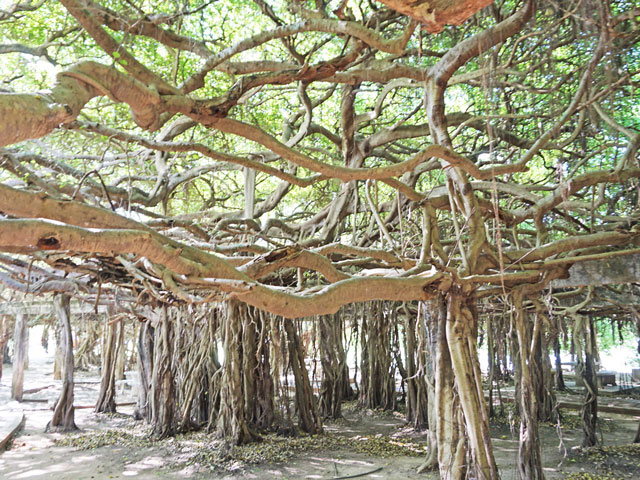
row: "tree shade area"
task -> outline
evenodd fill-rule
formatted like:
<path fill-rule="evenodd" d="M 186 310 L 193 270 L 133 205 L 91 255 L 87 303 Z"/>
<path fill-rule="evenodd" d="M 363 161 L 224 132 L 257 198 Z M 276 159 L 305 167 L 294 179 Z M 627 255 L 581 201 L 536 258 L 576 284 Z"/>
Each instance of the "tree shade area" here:
<path fill-rule="evenodd" d="M 154 439 L 202 429 L 232 445 L 259 442 L 267 432 L 321 434 L 325 420 L 341 418 L 343 402 L 355 399 L 362 408 L 404 411 L 411 427 L 427 429 L 428 455 L 420 470 L 436 470 L 442 479 L 499 479 L 490 424 L 505 401 L 499 388 L 510 385 L 519 441 L 515 472 L 520 479 L 545 479 L 538 423 L 559 420 L 557 393 L 565 389 L 562 364 L 570 353 L 575 370 L 584 448 L 598 445 L 598 390 L 608 378 L 598 370 L 602 331 L 616 328 L 621 340 L 640 337 L 640 6 L 627 0 L 422 1 L 396 0 L 235 1 L 177 0 L 24 0 L 0 2 L 0 278 L 13 303 L 51 300 L 50 313 L 55 319 L 62 389 L 48 431 L 74 430 L 74 363 L 102 364 L 97 412 L 115 412 L 116 380 L 130 344 L 139 377 L 135 417 L 148 423 Z M 33 317 L 26 305 L 0 324 L 0 352 L 13 335 L 13 397 L 21 401 L 25 336 Z M 89 358 L 100 343 L 98 359 Z"/>

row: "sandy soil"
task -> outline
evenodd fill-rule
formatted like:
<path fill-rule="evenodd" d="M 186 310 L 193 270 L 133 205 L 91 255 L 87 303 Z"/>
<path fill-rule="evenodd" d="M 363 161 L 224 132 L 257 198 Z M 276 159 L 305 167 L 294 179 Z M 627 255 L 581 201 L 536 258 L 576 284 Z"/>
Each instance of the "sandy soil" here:
<path fill-rule="evenodd" d="M 43 429 L 50 416 L 50 410 L 27 411 L 28 421 L 24 433 L 15 440 L 11 449 L 0 456 L 0 478 L 15 479 L 45 479 L 49 480 L 94 479 L 98 480 L 131 477 L 142 479 L 163 478 L 186 478 L 195 479 L 230 478 L 329 479 L 336 476 L 345 476 L 367 472 L 377 468 L 383 469 L 364 477 L 374 479 L 437 479 L 435 473 L 418 475 L 415 469 L 423 462 L 421 457 L 400 456 L 383 458 L 355 452 L 346 446 L 334 451 L 311 452 L 299 455 L 282 465 L 267 465 L 239 466 L 234 473 L 220 471 L 212 472 L 199 466 L 179 464 L 179 456 L 175 450 L 162 447 L 133 448 L 118 446 L 108 446 L 87 450 L 56 446 L 53 441 L 62 434 L 44 434 Z M 546 425 L 541 428 L 544 464 L 548 479 L 564 478 L 570 472 L 587 472 L 605 471 L 595 467 L 592 461 L 577 455 L 573 448 L 581 442 L 581 430 L 574 428 L 564 429 L 561 445 L 555 428 Z M 402 420 L 393 416 L 351 412 L 344 421 L 326 426 L 329 432 L 356 438 L 360 436 L 381 434 L 386 435 L 400 434 L 407 436 Z M 516 479 L 517 436 L 506 424 L 495 428 L 494 445 L 503 480 Z M 616 415 L 603 416 L 601 434 L 604 445 L 615 445 L 627 443 L 633 438 L 638 419 Z M 88 410 L 78 410 L 76 423 L 87 431 L 127 427 L 132 421 L 124 416 L 111 417 L 93 414 Z M 640 472 L 640 457 L 622 459 L 626 467 L 612 478 L 636 478 Z M 413 434 L 417 441 L 425 439 L 419 434 Z"/>

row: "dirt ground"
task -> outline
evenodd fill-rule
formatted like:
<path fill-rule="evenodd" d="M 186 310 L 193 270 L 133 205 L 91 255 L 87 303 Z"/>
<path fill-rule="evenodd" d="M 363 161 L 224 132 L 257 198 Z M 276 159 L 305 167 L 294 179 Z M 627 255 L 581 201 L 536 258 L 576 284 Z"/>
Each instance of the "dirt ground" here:
<path fill-rule="evenodd" d="M 345 419 L 325 426 L 329 437 L 347 437 L 347 441 L 327 449 L 313 449 L 293 454 L 285 463 L 253 463 L 233 460 L 233 454 L 222 468 L 210 469 L 204 459 L 194 454 L 211 449 L 211 444 L 201 445 L 205 434 L 187 435 L 150 445 L 144 441 L 139 445 L 121 444 L 117 435 L 110 439 L 112 432 L 132 432 L 141 428 L 126 415 L 109 416 L 92 414 L 88 409 L 77 410 L 77 423 L 84 430 L 83 437 L 91 440 L 98 434 L 116 444 L 84 449 L 56 445 L 55 441 L 66 437 L 61 434 L 44 434 L 43 430 L 50 416 L 50 410 L 27 411 L 27 424 L 23 433 L 15 439 L 11 448 L 0 456 L 0 479 L 45 479 L 49 480 L 94 479 L 98 480 L 133 477 L 139 479 L 169 478 L 210 479 L 226 478 L 327 479 L 365 473 L 379 469 L 363 478 L 380 479 L 438 479 L 435 473 L 417 474 L 416 470 L 424 457 L 402 455 L 386 456 L 386 452 L 377 453 L 377 445 L 363 453 L 354 447 L 375 438 L 410 440 L 421 447 L 425 435 L 413 433 L 405 428 L 403 420 L 396 415 L 354 409 L 348 412 Z M 637 477 L 640 473 L 640 451 L 588 456 L 574 449 L 580 443 L 582 435 L 575 412 L 567 412 L 566 427 L 562 429 L 562 443 L 555 428 L 544 424 L 541 429 L 543 456 L 547 479 L 565 478 L 573 472 L 575 478 L 595 478 L 618 479 Z M 493 427 L 495 452 L 503 480 L 517 479 L 515 463 L 518 449 L 517 434 L 508 424 L 503 423 Z M 638 419 L 616 415 L 602 416 L 601 438 L 604 445 L 623 445 L 633 439 Z M 575 476 L 584 472 L 597 473 L 603 477 Z M 286 440 L 274 450 L 290 448 Z"/>

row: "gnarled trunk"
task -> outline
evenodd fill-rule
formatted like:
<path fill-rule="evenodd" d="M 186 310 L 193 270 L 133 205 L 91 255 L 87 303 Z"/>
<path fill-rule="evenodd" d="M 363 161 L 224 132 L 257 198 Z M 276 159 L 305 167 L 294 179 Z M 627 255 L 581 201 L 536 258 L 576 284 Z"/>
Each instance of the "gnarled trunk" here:
<path fill-rule="evenodd" d="M 340 314 L 319 317 L 318 323 L 319 331 L 320 356 L 322 367 L 322 377 L 319 398 L 319 410 L 322 417 L 336 419 L 342 416 L 341 409 L 344 393 L 350 390 L 348 374 L 346 367 L 346 356 L 342 343 L 342 319 Z"/>
<path fill-rule="evenodd" d="M 446 312 L 442 298 L 440 295 L 430 302 L 421 302 L 418 307 L 417 328 L 419 341 L 417 349 L 420 367 L 419 369 L 422 373 L 427 396 L 428 418 L 428 431 L 427 435 L 428 445 L 428 452 L 425 461 L 418 469 L 418 473 L 438 468 L 438 429 L 441 425 L 439 419 L 440 413 L 438 409 L 441 404 L 437 400 L 436 380 L 438 370 L 439 332 L 440 326 L 442 331 L 442 345 L 446 348 L 446 338 L 444 322 L 446 318 Z M 449 372 L 451 369 L 449 360 L 448 366 Z M 442 379 L 439 384 L 442 388 Z"/>
<path fill-rule="evenodd" d="M 289 361 L 295 380 L 295 394 L 296 408 L 298 415 L 300 429 L 307 433 L 314 434 L 322 432 L 322 423 L 321 418 L 318 413 L 318 408 L 311 387 L 305 363 L 305 353 L 294 323 L 291 319 L 284 319 L 284 328 L 286 333 L 289 356 Z"/>
<path fill-rule="evenodd" d="M 174 333 L 173 323 L 168 314 L 167 307 L 162 307 L 159 323 L 154 330 L 154 356 L 151 386 L 150 413 L 153 437 L 163 438 L 175 434 L 175 388 L 172 369 Z"/>
<path fill-rule="evenodd" d="M 535 394 L 538 404 L 538 420 L 543 422 L 550 421 L 555 421 L 557 418 L 557 405 L 549 351 L 549 344 L 551 335 L 547 335 L 545 327 L 549 324 L 546 313 L 543 309 L 542 304 L 538 301 L 534 299 L 535 311 L 535 321 L 532 330 L 533 346 L 531 363 L 533 367 L 532 371 L 540 373 L 532 376 L 534 382 Z"/>
<path fill-rule="evenodd" d="M 62 353 L 61 372 L 63 382 L 62 387 L 62 391 L 56 403 L 54 410 L 53 417 L 46 427 L 46 431 L 66 431 L 77 430 L 74 417 L 74 372 L 73 341 L 71 328 L 70 307 L 70 296 L 62 294 L 56 294 L 54 297 L 54 309 L 58 322 L 60 334 L 60 349 Z"/>
<path fill-rule="evenodd" d="M 268 430 L 272 428 L 275 417 L 275 409 L 274 384 L 271 372 L 271 366 L 269 346 L 270 330 L 267 314 L 251 307 L 243 307 L 247 309 L 243 321 L 243 371 L 245 414 L 249 424 L 259 430 Z"/>
<path fill-rule="evenodd" d="M 145 321 L 138 331 L 138 335 L 136 345 L 137 354 L 138 384 L 137 404 L 134 413 L 134 419 L 139 420 L 143 419 L 150 421 L 151 419 L 148 399 L 151 386 L 153 369 L 154 347 L 153 341 L 154 335 L 154 330 L 149 321 Z"/>
<path fill-rule="evenodd" d="M 536 324 L 532 332 L 528 327 L 527 313 L 523 306 L 523 296 L 521 292 L 516 291 L 513 296 L 514 319 L 519 351 L 516 381 L 519 386 L 517 390 L 517 399 L 519 403 L 520 423 L 520 435 L 518 465 L 518 472 L 521 480 L 539 480 L 544 479 L 541 460 L 541 453 L 538 430 L 538 399 L 536 395 L 536 380 L 533 379 L 532 370 L 540 372 L 535 362 L 536 350 L 538 349 L 539 331 L 541 327 L 541 316 L 536 314 Z"/>
<path fill-rule="evenodd" d="M 205 308 L 198 309 L 190 306 L 177 309 L 176 316 L 176 330 L 173 369 L 176 382 L 176 403 L 178 407 L 179 415 L 178 427 L 180 431 L 187 431 L 207 425 L 208 428 L 212 428 L 218 413 L 219 399 L 219 381 L 216 374 L 221 367 L 218 361 L 217 343 L 218 311 Z"/>
<path fill-rule="evenodd" d="M 582 445 L 584 447 L 596 446 L 598 443 L 596 434 L 597 420 L 597 389 L 595 360 L 596 362 L 597 351 L 594 327 L 591 318 L 576 314 L 573 314 L 574 323 L 573 328 L 573 346 L 575 350 L 576 360 L 576 375 L 580 377 L 584 385 L 585 391 L 581 413 L 583 432 L 584 433 Z"/>
<path fill-rule="evenodd" d="M 429 417 L 429 399 L 427 383 L 433 380 L 433 369 L 429 367 L 425 353 L 427 344 L 425 328 L 419 312 L 417 316 L 412 315 L 407 308 L 405 319 L 405 339 L 407 387 L 406 404 L 406 416 L 407 422 L 417 429 L 430 428 Z"/>
<path fill-rule="evenodd" d="M 447 339 L 447 309 L 444 298 L 438 295 L 432 303 L 432 318 L 430 322 L 433 337 L 436 345 L 435 352 L 435 407 L 437 414 L 436 429 L 437 451 L 437 461 L 440 473 L 440 478 L 444 480 L 461 480 L 466 478 L 467 470 L 466 458 L 468 450 L 468 446 L 464 429 L 464 419 L 462 412 L 453 370 L 451 355 Z"/>
<path fill-rule="evenodd" d="M 93 352 L 96 345 L 100 337 L 100 324 L 98 318 L 90 314 L 88 319 L 83 318 L 81 325 L 81 331 L 76 333 L 76 340 L 79 344 L 74 355 L 75 367 L 78 370 L 87 370 L 90 366 L 95 365 L 96 361 L 95 355 Z M 77 333 L 81 333 L 81 338 Z"/>
<path fill-rule="evenodd" d="M 118 357 L 118 351 L 123 342 L 118 338 L 124 335 L 122 320 L 111 321 L 107 318 L 105 318 L 104 333 L 102 349 L 102 367 L 100 388 L 95 409 L 95 413 L 112 413 L 116 411 L 115 390 L 115 380 L 116 360 Z"/>
<path fill-rule="evenodd" d="M 470 303 L 468 294 L 453 287 L 447 294 L 447 311 L 446 336 L 462 412 L 464 416 L 472 460 L 470 467 L 477 479 L 482 480 L 491 480 L 499 478 L 497 467 L 495 462 L 489 428 L 488 416 L 483 393 L 480 370 L 476 346 L 477 326 L 477 313 L 474 306 Z"/>
<path fill-rule="evenodd" d="M 392 364 L 391 338 L 392 334 L 389 312 L 385 310 L 385 303 L 377 300 L 369 305 L 368 314 L 363 315 L 361 329 L 361 341 L 362 349 L 360 405 L 371 409 L 380 408 L 387 410 L 395 410 L 396 403 L 395 380 L 395 369 Z"/>
<path fill-rule="evenodd" d="M 217 426 L 217 435 L 234 444 L 242 444 L 252 442 L 255 437 L 251 431 L 245 415 L 244 400 L 244 387 L 242 367 L 243 363 L 242 340 L 243 319 L 246 315 L 246 306 L 232 300 L 225 305 L 225 317 L 221 331 L 224 348 L 224 362 L 222 368 L 220 407 Z"/>

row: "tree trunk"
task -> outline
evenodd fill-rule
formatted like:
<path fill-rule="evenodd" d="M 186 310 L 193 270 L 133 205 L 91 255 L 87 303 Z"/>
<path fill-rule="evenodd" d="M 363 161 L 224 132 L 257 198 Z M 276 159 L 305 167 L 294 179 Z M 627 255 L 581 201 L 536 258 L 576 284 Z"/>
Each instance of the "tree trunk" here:
<path fill-rule="evenodd" d="M 440 423 L 438 409 L 439 405 L 436 395 L 436 372 L 438 372 L 439 322 L 442 318 L 442 343 L 446 348 L 446 339 L 444 321 L 446 321 L 446 312 L 441 296 L 430 302 L 421 302 L 418 309 L 417 326 L 419 342 L 417 346 L 420 369 L 424 376 L 424 384 L 427 396 L 428 418 L 428 430 L 427 434 L 428 448 L 427 456 L 424 462 L 418 469 L 418 473 L 438 468 L 438 430 Z M 450 372 L 451 367 L 449 362 L 448 367 Z"/>
<path fill-rule="evenodd" d="M 488 400 L 489 416 L 493 418 L 495 414 L 494 409 L 494 384 L 496 380 L 495 348 L 494 331 L 493 319 L 492 315 L 488 315 L 486 322 L 486 335 L 488 367 Z"/>
<path fill-rule="evenodd" d="M 114 322 L 107 317 L 105 320 L 102 350 L 102 360 L 101 383 L 97 403 L 96 401 L 95 413 L 113 413 L 116 411 L 115 390 L 115 378 L 116 360 L 118 356 L 118 350 L 121 344 L 118 337 L 123 337 L 123 329 L 122 320 Z"/>
<path fill-rule="evenodd" d="M 554 341 L 555 370 L 555 387 L 557 391 L 565 391 L 566 387 L 564 380 L 562 367 L 561 354 L 561 346 L 559 336 L 559 332 Z"/>
<path fill-rule="evenodd" d="M 362 354 L 361 373 L 362 383 L 360 397 L 360 405 L 373 409 L 380 408 L 384 410 L 394 410 L 396 405 L 395 378 L 395 371 L 391 362 L 392 357 L 391 340 L 391 324 L 385 302 L 377 301 L 369 304 L 369 314 L 367 318 L 363 317 L 361 329 Z"/>
<path fill-rule="evenodd" d="M 478 358 L 476 347 L 477 325 L 477 316 L 474 306 L 469 303 L 468 296 L 452 287 L 447 296 L 447 325 L 446 334 L 447 342 L 451 355 L 451 360 L 461 407 L 465 419 L 466 427 L 472 458 L 471 469 L 478 480 L 491 480 L 499 478 L 490 435 L 487 410 L 485 404 Z"/>
<path fill-rule="evenodd" d="M 11 398 L 19 402 L 23 401 L 24 374 L 25 362 L 25 351 L 28 347 L 27 342 L 27 318 L 23 313 L 17 313 L 15 320 L 14 340 L 13 371 L 11 393 Z"/>
<path fill-rule="evenodd" d="M 583 377 L 585 388 L 585 394 L 582 412 L 582 420 L 584 436 L 582 446 L 587 447 L 596 446 L 598 442 L 596 434 L 598 405 L 597 400 L 598 390 L 596 378 L 596 371 L 595 358 L 597 354 L 596 348 L 596 341 L 593 320 L 589 317 L 585 319 L 584 328 L 584 341 L 585 347 L 584 351 L 585 357 L 583 372 Z"/>
<path fill-rule="evenodd" d="M 405 319 L 405 342 L 407 378 L 406 382 L 407 386 L 406 414 L 407 422 L 417 429 L 424 429 L 429 428 L 429 407 L 427 383 L 430 379 L 428 373 L 431 369 L 427 367 L 427 360 L 424 352 L 427 348 L 425 334 L 425 329 L 419 312 L 417 317 L 412 315 L 407 309 Z"/>
<path fill-rule="evenodd" d="M 242 309 L 246 310 L 246 306 L 242 306 L 236 301 L 232 300 L 226 303 L 225 318 L 222 325 L 222 339 L 224 347 L 224 362 L 222 369 L 220 408 L 217 426 L 217 436 L 237 445 L 248 443 L 254 440 L 254 434 L 251 432 L 245 416 L 242 367 L 242 330 L 243 326 Z"/>
<path fill-rule="evenodd" d="M 177 308 L 174 359 L 173 375 L 176 381 L 176 402 L 179 412 L 178 429 L 182 432 L 200 428 L 206 424 L 208 429 L 214 427 L 218 412 L 219 398 L 219 383 L 216 373 L 220 367 L 217 357 L 217 340 L 216 333 L 219 311 L 205 307 L 199 307 L 187 306 Z"/>
<path fill-rule="evenodd" d="M 536 395 L 535 381 L 532 377 L 532 369 L 536 369 L 534 358 L 536 353 L 541 321 L 540 315 L 536 315 L 536 325 L 532 333 L 528 327 L 527 313 L 523 306 L 523 297 L 521 292 L 516 291 L 513 295 L 513 307 L 519 354 L 519 367 L 517 371 L 516 381 L 519 385 L 517 399 L 519 403 L 520 423 L 520 436 L 518 460 L 518 469 L 519 477 L 523 480 L 540 480 L 544 479 L 541 460 L 541 453 L 538 428 L 538 399 Z"/>
<path fill-rule="evenodd" d="M 175 434 L 175 389 L 172 370 L 174 331 L 172 319 L 168 316 L 167 307 L 162 307 L 160 321 L 154 330 L 154 352 L 153 369 L 151 385 L 151 396 L 150 411 L 153 437 L 162 438 Z"/>
<path fill-rule="evenodd" d="M 588 447 L 595 446 L 598 444 L 596 435 L 597 419 L 597 390 L 595 360 L 597 353 L 595 334 L 591 318 L 576 314 L 573 314 L 573 347 L 575 352 L 576 364 L 576 376 L 582 380 L 585 389 L 582 409 L 581 413 L 583 432 L 583 438 L 582 447 Z"/>
<path fill-rule="evenodd" d="M 70 300 L 69 295 L 57 294 L 54 297 L 54 309 L 58 322 L 60 334 L 60 348 L 62 353 L 61 372 L 63 384 L 61 393 L 56 403 L 54 410 L 53 417 L 46 427 L 46 431 L 66 431 L 77 430 L 74 417 L 74 373 L 73 340 L 71 327 Z"/>
<path fill-rule="evenodd" d="M 342 345 L 342 338 L 341 319 L 339 314 L 335 315 L 328 315 L 319 317 L 318 323 L 319 333 L 320 356 L 322 368 L 322 377 L 319 398 L 319 412 L 325 418 L 329 418 L 336 419 L 342 417 L 341 406 L 345 389 L 344 383 L 344 364 L 339 357 L 340 354 L 338 344 Z M 348 383 L 348 376 L 346 380 Z"/>
<path fill-rule="evenodd" d="M 5 349 L 8 342 L 11 336 L 10 317 L 6 315 L 0 316 L 0 381 L 2 378 L 2 368 L 4 361 L 5 353 Z"/>
<path fill-rule="evenodd" d="M 116 381 L 125 379 L 126 352 L 125 335 L 125 324 L 121 322 L 120 327 L 120 334 L 116 338 L 117 343 L 116 344 L 114 360 L 114 376 Z"/>
<path fill-rule="evenodd" d="M 54 362 L 54 367 L 53 380 L 62 380 L 63 376 L 62 374 L 64 357 L 62 348 L 63 338 L 62 340 L 63 334 L 61 324 L 59 320 L 57 320 L 55 326 L 54 333 L 56 345 L 55 349 Z"/>
<path fill-rule="evenodd" d="M 270 329 L 268 319 L 266 314 L 254 308 L 243 306 L 245 313 L 243 321 L 244 326 L 242 336 L 243 347 L 242 351 L 245 412 L 247 422 L 253 427 L 260 430 L 268 430 L 272 428 L 275 417 L 275 407 L 274 384 L 271 369 L 269 346 Z"/>
<path fill-rule="evenodd" d="M 83 338 L 79 341 L 79 345 L 74 356 L 76 370 L 87 370 L 90 366 L 95 364 L 95 360 L 93 352 L 96 344 L 100 336 L 100 324 L 98 318 L 93 318 L 84 321 L 82 325 L 83 329 Z M 76 340 L 78 341 L 78 336 L 76 336 Z"/>
<path fill-rule="evenodd" d="M 287 338 L 287 343 L 289 355 L 289 362 L 292 369 L 295 381 L 295 397 L 300 429 L 309 434 L 316 434 L 322 432 L 322 422 L 318 412 L 316 401 L 313 394 L 305 364 L 305 353 L 294 323 L 291 319 L 284 319 L 284 326 Z"/>
<path fill-rule="evenodd" d="M 447 309 L 443 297 L 438 295 L 434 300 L 432 315 L 433 334 L 436 342 L 435 399 L 435 406 L 437 413 L 436 432 L 438 464 L 441 480 L 461 480 L 466 478 L 467 470 L 466 458 L 468 450 L 468 446 L 464 429 L 464 422 L 455 380 L 450 350 L 447 341 Z"/>
<path fill-rule="evenodd" d="M 541 372 L 537 375 L 532 375 L 535 389 L 535 394 L 538 404 L 538 420 L 543 422 L 554 421 L 557 419 L 557 404 L 555 392 L 550 358 L 549 353 L 549 346 L 551 334 L 547 334 L 545 326 L 549 324 L 546 313 L 543 308 L 543 305 L 536 299 L 533 300 L 535 308 L 535 321 L 532 328 L 533 347 L 532 356 L 532 372 Z"/>
<path fill-rule="evenodd" d="M 152 379 L 154 351 L 153 345 L 154 329 L 150 324 L 150 321 L 145 321 L 139 329 L 137 340 L 137 364 L 139 384 L 138 385 L 138 393 L 136 409 L 134 411 L 134 419 L 139 420 L 143 419 L 151 421 L 150 412 L 148 403 L 149 395 Z"/>

